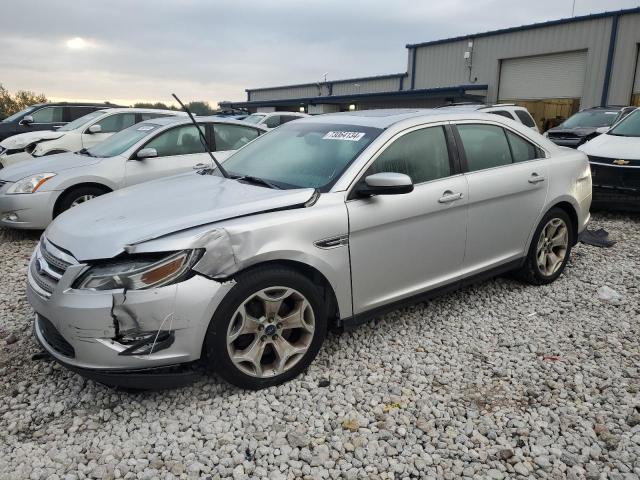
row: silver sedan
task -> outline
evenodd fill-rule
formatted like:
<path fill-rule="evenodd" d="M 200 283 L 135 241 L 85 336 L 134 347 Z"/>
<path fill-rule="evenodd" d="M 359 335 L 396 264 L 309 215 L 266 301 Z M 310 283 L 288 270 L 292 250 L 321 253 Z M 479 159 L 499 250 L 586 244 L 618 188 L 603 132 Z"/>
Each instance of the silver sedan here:
<path fill-rule="evenodd" d="M 119 132 L 93 147 L 75 152 L 27 159 L 0 169 L 0 225 L 13 228 L 32 229 L 43 229 L 60 213 L 103 194 L 138 183 L 198 169 L 211 168 L 213 165 L 196 128 L 187 117 L 164 117 L 147 120 Z M 268 130 L 264 127 L 245 124 L 241 122 L 214 117 L 198 117 L 198 122 L 218 160 L 222 161 L 237 149 Z"/>
<path fill-rule="evenodd" d="M 493 115 L 442 109 L 370 111 L 318 116 L 288 123 L 252 142 L 228 158 L 221 169 L 159 180 L 101 197 L 62 214 L 49 226 L 32 256 L 28 274 L 28 298 L 36 313 L 36 338 L 55 359 L 82 374 L 108 384 L 140 388 L 181 383 L 184 367 L 202 361 L 233 385 L 254 389 L 275 385 L 293 378 L 309 365 L 319 351 L 329 325 L 349 328 L 398 305 L 419 301 L 502 272 L 513 271 L 533 286 L 550 283 L 563 273 L 579 234 L 588 225 L 591 190 L 590 168 L 583 152 L 560 148 L 521 124 Z"/>

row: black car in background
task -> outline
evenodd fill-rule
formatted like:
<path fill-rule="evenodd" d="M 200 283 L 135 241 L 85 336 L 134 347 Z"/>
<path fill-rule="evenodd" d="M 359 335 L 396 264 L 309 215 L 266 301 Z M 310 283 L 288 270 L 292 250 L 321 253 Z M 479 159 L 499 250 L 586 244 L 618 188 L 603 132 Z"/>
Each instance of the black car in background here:
<path fill-rule="evenodd" d="M 0 141 L 12 136 L 18 134 L 39 130 L 53 130 L 62 126 L 71 121 L 97 110 L 118 107 L 118 105 L 107 103 L 81 103 L 60 102 L 56 103 L 49 103 L 35 104 L 0 121 Z"/>
<path fill-rule="evenodd" d="M 598 128 L 609 127 L 633 111 L 636 107 L 611 106 L 609 107 L 595 107 L 582 110 L 573 115 L 559 125 L 546 131 L 544 135 L 557 145 L 575 148 L 592 139 L 599 135 Z"/>

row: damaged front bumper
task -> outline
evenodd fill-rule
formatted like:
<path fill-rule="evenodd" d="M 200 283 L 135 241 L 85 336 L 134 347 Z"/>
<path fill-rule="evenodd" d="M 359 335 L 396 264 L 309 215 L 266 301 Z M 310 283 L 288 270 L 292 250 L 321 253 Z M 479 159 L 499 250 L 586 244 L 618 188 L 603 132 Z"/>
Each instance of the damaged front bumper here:
<path fill-rule="evenodd" d="M 34 328 L 36 337 L 49 354 L 61 363 L 78 372 L 97 379 L 97 374 L 111 378 L 116 374 L 129 374 L 132 379 L 155 369 L 189 364 L 200 359 L 203 342 L 210 320 L 217 307 L 234 283 L 215 281 L 200 275 L 196 275 L 182 282 L 154 289 L 96 291 L 75 289 L 71 286 L 87 266 L 80 263 L 65 265 L 60 278 L 55 278 L 61 264 L 55 264 L 55 247 L 49 246 L 45 254 L 40 246 L 34 251 L 28 272 L 27 298 L 37 314 Z"/>

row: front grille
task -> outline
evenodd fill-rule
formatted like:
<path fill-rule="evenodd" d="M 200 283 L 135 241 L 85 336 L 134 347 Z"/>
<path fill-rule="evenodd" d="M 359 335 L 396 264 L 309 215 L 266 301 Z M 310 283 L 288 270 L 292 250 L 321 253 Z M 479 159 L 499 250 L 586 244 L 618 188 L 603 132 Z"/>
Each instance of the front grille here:
<path fill-rule="evenodd" d="M 53 245 L 45 238 L 43 238 L 36 249 L 36 253 L 29 266 L 31 277 L 38 293 L 42 296 L 49 297 L 53 292 L 57 284 L 69 266 L 73 264 L 73 258 Z"/>
<path fill-rule="evenodd" d="M 640 160 L 629 160 L 591 156 L 589 157 L 593 186 L 632 192 L 640 192 Z M 620 166 L 613 162 L 628 162 Z"/>
<path fill-rule="evenodd" d="M 7 184 L 8 182 L 9 181 L 0 180 L 0 188 Z M 2 165 L 1 161 L 0 163 L 0 167 Z"/>
<path fill-rule="evenodd" d="M 566 132 L 558 133 L 552 132 L 548 132 L 548 136 L 550 139 L 569 140 L 574 140 L 580 138 L 579 136 L 573 133 Z"/>
<path fill-rule="evenodd" d="M 75 357 L 75 351 L 72 345 L 67 342 L 66 340 L 49 320 L 39 315 L 38 315 L 37 320 L 39 329 L 46 343 L 58 353 L 71 358 Z"/>

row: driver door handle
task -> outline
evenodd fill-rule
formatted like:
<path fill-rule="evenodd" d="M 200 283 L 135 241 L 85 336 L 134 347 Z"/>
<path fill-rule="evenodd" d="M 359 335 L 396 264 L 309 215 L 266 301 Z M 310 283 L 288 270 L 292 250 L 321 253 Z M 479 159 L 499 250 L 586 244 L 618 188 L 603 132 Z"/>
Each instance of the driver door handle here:
<path fill-rule="evenodd" d="M 442 204 L 449 203 L 459 200 L 463 198 L 463 194 L 461 193 L 453 193 L 452 191 L 448 190 L 442 193 L 444 194 L 439 198 L 438 202 Z"/>
<path fill-rule="evenodd" d="M 208 167 L 207 166 L 207 165 L 203 163 L 199 163 L 191 167 L 195 170 L 200 170 Z"/>
<path fill-rule="evenodd" d="M 535 172 L 533 173 L 532 173 L 528 181 L 529 183 L 534 184 L 540 183 L 545 181 L 545 177 L 539 175 L 539 174 Z"/>

